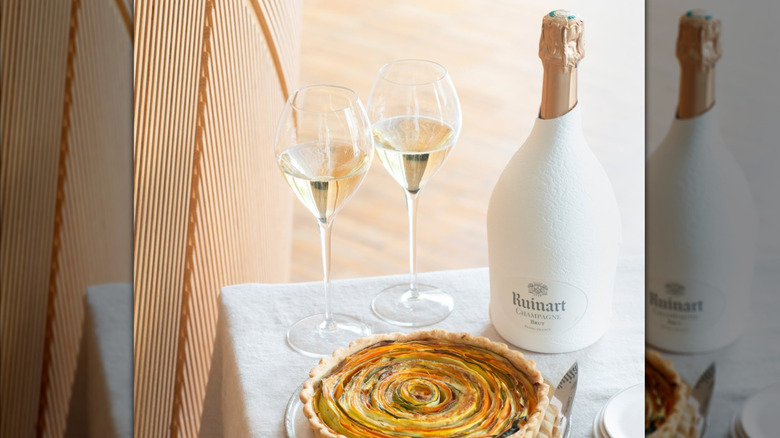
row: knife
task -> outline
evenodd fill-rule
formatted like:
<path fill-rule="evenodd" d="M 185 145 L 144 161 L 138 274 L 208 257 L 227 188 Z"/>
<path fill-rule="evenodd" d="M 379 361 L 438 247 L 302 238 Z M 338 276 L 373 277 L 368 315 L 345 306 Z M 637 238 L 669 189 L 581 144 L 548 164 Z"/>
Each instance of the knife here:
<path fill-rule="evenodd" d="M 700 437 L 703 437 L 705 433 L 707 425 L 707 419 L 708 411 L 715 382 L 716 367 L 714 361 L 705 371 L 701 376 L 695 385 L 692 391 L 692 397 L 699 403 L 699 414 L 702 420 L 702 424 L 700 430 Z"/>
<path fill-rule="evenodd" d="M 570 416 L 573 403 L 577 388 L 578 376 L 578 364 L 576 361 L 564 375 L 557 386 L 555 393 L 555 397 L 559 399 L 562 404 L 561 411 L 563 432 L 561 436 L 567 438 L 571 432 L 571 427 Z"/>

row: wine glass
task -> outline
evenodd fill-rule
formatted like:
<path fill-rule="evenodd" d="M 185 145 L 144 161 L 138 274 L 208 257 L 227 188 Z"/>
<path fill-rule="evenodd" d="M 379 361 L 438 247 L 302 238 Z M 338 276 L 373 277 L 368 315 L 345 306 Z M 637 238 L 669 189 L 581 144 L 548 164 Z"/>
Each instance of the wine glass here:
<path fill-rule="evenodd" d="M 276 132 L 275 152 L 278 166 L 297 197 L 316 218 L 320 233 L 323 267 L 323 287 L 326 300 L 325 313 L 309 316 L 295 323 L 287 332 L 287 342 L 294 349 L 305 355 L 317 357 L 329 355 L 338 347 L 346 346 L 354 339 L 372 334 L 370 328 L 357 318 L 332 313 L 332 291 L 330 285 L 330 242 L 332 225 L 336 215 L 351 198 L 362 182 L 370 167 L 373 156 L 373 148 L 370 127 L 364 108 L 355 92 L 347 88 L 329 85 L 314 85 L 299 89 L 288 98 Z"/>
<path fill-rule="evenodd" d="M 368 100 L 368 114 L 372 124 L 375 148 L 384 166 L 390 174 L 404 189 L 409 223 L 409 257 L 410 275 L 408 283 L 393 286 L 384 290 L 373 299 L 371 306 L 373 311 L 379 318 L 396 325 L 410 327 L 430 325 L 445 319 L 451 312 L 454 306 L 452 297 L 446 292 L 434 286 L 418 284 L 416 260 L 416 216 L 419 193 L 429 180 L 440 168 L 448 157 L 459 134 L 461 123 L 460 104 L 453 84 L 446 69 L 441 65 L 430 60 L 396 60 L 385 65 L 379 70 Z"/>

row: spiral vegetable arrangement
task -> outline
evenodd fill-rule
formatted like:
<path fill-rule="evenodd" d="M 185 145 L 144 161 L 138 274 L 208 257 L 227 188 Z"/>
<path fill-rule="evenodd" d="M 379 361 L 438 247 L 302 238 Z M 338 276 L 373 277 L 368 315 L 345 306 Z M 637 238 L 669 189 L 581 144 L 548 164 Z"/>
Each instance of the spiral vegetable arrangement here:
<path fill-rule="evenodd" d="M 314 400 L 320 419 L 334 431 L 351 438 L 410 437 L 508 437 L 517 431 L 528 419 L 529 412 L 537 402 L 533 383 L 505 357 L 477 346 L 428 340 L 380 341 L 350 355 L 327 376 L 323 378 L 314 395 Z"/>

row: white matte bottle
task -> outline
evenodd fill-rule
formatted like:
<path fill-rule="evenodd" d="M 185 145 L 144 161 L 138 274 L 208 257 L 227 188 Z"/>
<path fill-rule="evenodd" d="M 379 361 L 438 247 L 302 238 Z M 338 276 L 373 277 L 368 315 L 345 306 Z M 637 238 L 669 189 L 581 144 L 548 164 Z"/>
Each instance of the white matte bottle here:
<path fill-rule="evenodd" d="M 581 349 L 597 341 L 607 330 L 611 317 L 613 290 L 621 231 L 619 212 L 611 185 L 602 167 L 586 143 L 582 132 L 580 110 L 578 106 L 561 117 L 549 120 L 537 119 L 530 136 L 508 163 L 491 196 L 487 220 L 490 278 L 490 311 L 491 321 L 500 335 L 509 342 L 519 347 L 537 352 L 560 353 Z"/>
<path fill-rule="evenodd" d="M 666 350 L 683 353 L 705 352 L 723 347 L 737 339 L 748 319 L 751 283 L 755 253 L 757 221 L 753 200 L 746 180 L 734 158 L 726 148 L 720 136 L 714 96 L 714 64 L 720 56 L 720 22 L 704 11 L 690 11 L 681 17 L 677 48 L 677 56 L 682 66 L 678 112 L 666 137 L 649 159 L 647 164 L 646 267 L 646 336 L 648 343 Z"/>
<path fill-rule="evenodd" d="M 528 138 L 511 159 L 499 179 L 491 196 L 487 219 L 490 284 L 490 317 L 495 328 L 504 339 L 521 348 L 544 353 L 562 353 L 580 349 L 595 343 L 607 330 L 611 317 L 613 290 L 621 231 L 619 212 L 612 187 L 604 170 L 586 143 L 581 126 L 581 107 L 576 100 L 576 75 L 578 63 L 582 58 L 582 21 L 571 11 L 553 11 L 543 19 L 540 53 L 545 73 L 540 114 Z"/>

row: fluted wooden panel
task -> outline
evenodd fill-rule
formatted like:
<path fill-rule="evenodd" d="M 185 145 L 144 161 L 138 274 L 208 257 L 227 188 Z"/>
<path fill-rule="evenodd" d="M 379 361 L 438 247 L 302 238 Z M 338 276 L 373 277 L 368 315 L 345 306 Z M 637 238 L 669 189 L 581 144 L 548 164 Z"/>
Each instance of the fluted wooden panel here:
<path fill-rule="evenodd" d="M 268 45 L 252 11 L 239 0 L 216 2 L 211 15 L 207 71 L 208 83 L 202 122 L 203 134 L 198 172 L 198 200 L 192 244 L 194 249 L 186 313 L 187 319 L 182 331 L 186 342 L 181 363 L 181 394 L 176 395 L 181 404 L 173 423 L 181 428 L 181 436 L 196 436 L 202 407 L 216 327 L 218 291 L 222 285 L 254 281 L 287 281 L 289 271 L 292 205 L 288 187 L 280 175 L 273 158 L 273 138 L 280 108 L 284 105 L 284 96 Z M 297 53 L 296 40 L 284 40 L 289 46 L 278 46 L 280 53 Z M 286 80 L 297 81 L 291 74 Z M 292 64 L 289 70 L 298 71 Z M 288 20 L 291 27 L 296 21 Z"/>
<path fill-rule="evenodd" d="M 0 2 L 2 42 L 2 97 L 0 107 L 2 146 L 0 181 L 0 250 L 2 254 L 0 280 L 0 400 L 0 437 L 34 437 L 38 418 L 47 312 L 50 287 L 58 176 L 62 143 L 65 84 L 72 2 L 38 2 L 18 1 Z"/>
<path fill-rule="evenodd" d="M 14 1 L 2 2 L 2 209 L 2 309 L 2 370 L 0 436 L 62 436 L 68 411 L 83 318 L 82 298 L 87 286 L 96 282 L 129 281 L 131 269 L 131 112 L 131 40 L 116 4 L 97 0 L 76 0 L 68 2 Z"/>
<path fill-rule="evenodd" d="M 253 12 L 259 28 L 266 39 L 275 43 L 268 46 L 270 56 L 280 81 L 285 97 L 292 87 L 288 81 L 292 80 L 297 82 L 299 65 L 301 29 L 301 0 L 290 1 L 260 0 L 245 0 Z"/>
<path fill-rule="evenodd" d="M 132 40 L 127 28 L 123 26 L 122 9 L 125 4 L 96 0 L 79 0 L 73 47 L 74 52 L 69 93 L 72 99 L 67 118 L 67 153 L 63 162 L 65 175 L 62 188 L 61 227 L 56 238 L 59 244 L 57 259 L 56 293 L 49 304 L 54 313 L 48 324 L 52 327 L 49 342 L 50 359 L 45 371 L 48 383 L 42 396 L 47 408 L 42 414 L 44 436 L 61 437 L 64 433 L 82 331 L 84 294 L 88 286 L 105 283 L 130 282 L 132 277 L 132 125 Z"/>
<path fill-rule="evenodd" d="M 206 1 L 183 1 L 140 1 L 135 4 L 134 86 L 135 96 L 134 131 L 135 135 L 134 196 L 134 435 L 141 437 L 169 437 L 174 394 L 174 384 L 184 279 L 184 267 L 187 245 L 188 214 L 190 207 L 190 186 L 195 145 L 195 123 L 198 107 L 198 92 Z"/>
<path fill-rule="evenodd" d="M 209 1 L 197 3 L 173 2 L 137 3 L 135 19 L 136 38 L 135 117 L 136 148 L 135 175 L 135 432 L 136 436 L 197 436 L 216 325 L 218 291 L 222 285 L 251 281 L 285 281 L 289 274 L 292 195 L 277 170 L 273 153 L 273 133 L 289 86 L 296 83 L 301 2 L 267 2 L 262 10 L 248 0 Z M 268 25 L 270 16 L 256 14 L 275 14 L 276 25 Z M 167 95 L 183 96 L 170 102 L 163 99 Z"/>

